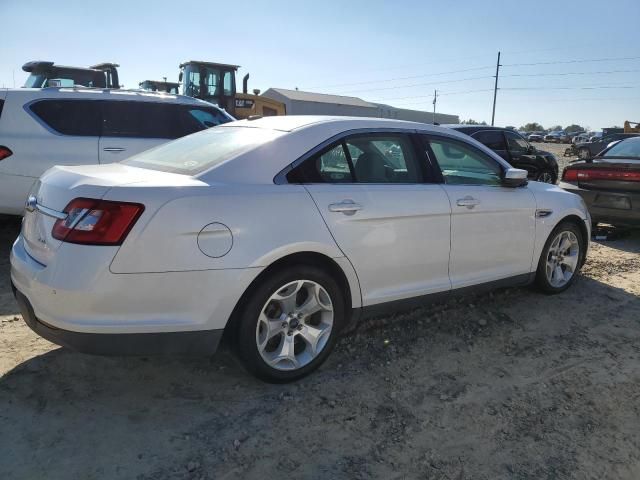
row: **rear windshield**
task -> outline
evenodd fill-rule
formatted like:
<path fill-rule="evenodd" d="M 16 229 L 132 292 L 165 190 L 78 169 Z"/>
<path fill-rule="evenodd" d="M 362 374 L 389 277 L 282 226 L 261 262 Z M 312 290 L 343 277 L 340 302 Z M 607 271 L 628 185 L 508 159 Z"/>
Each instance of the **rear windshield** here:
<path fill-rule="evenodd" d="M 215 127 L 162 145 L 129 158 L 121 163 L 128 165 L 162 171 L 192 175 L 196 175 L 217 165 L 231 158 L 267 143 L 282 135 L 285 132 L 264 129 L 241 127 Z"/>

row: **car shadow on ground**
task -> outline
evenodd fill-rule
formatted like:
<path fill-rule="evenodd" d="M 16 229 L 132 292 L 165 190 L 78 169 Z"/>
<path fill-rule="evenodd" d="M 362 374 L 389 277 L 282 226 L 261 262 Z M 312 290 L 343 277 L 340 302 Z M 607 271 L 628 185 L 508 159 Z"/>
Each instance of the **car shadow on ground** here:
<path fill-rule="evenodd" d="M 268 385 L 249 376 L 225 350 L 210 358 L 126 358 L 83 355 L 59 348 L 23 362 L 0 379 L 0 419 L 6 440 L 0 454 L 0 472 L 4 478 L 221 478 L 261 478 L 272 473 L 302 477 L 389 477 L 395 472 L 442 475 L 436 478 L 457 478 L 464 458 L 464 469 L 497 478 L 535 478 L 579 472 L 581 455 L 589 455 L 589 442 L 599 435 L 608 438 L 610 450 L 624 439 L 625 425 L 609 406 L 598 407 L 605 398 L 620 404 L 617 414 L 632 419 L 634 406 L 624 406 L 624 398 L 637 398 L 640 388 L 636 383 L 613 400 L 604 394 L 613 379 L 600 377 L 613 368 L 623 384 L 638 369 L 623 362 L 640 338 L 638 297 L 626 291 L 583 276 L 563 295 L 545 296 L 527 288 L 507 289 L 476 297 L 465 297 L 432 307 L 365 322 L 343 338 L 323 369 L 291 385 Z M 587 376 L 579 397 L 561 393 L 572 384 L 557 380 L 568 370 L 571 377 Z M 468 438 L 482 439 L 483 449 L 469 449 Z M 535 456 L 528 445 L 536 437 Z M 292 456 L 292 451 L 307 452 L 301 457 Z M 433 458 L 425 464 L 420 452 Z M 589 423 L 591 430 L 576 425 Z"/>

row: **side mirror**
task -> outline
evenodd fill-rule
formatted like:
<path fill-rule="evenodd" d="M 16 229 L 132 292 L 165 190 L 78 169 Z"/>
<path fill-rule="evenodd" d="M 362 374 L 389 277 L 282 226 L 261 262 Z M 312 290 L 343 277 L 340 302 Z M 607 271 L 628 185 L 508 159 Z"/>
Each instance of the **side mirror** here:
<path fill-rule="evenodd" d="M 183 77 L 183 73 L 182 70 L 179 74 L 179 78 L 178 76 L 179 82 L 182 82 Z"/>
<path fill-rule="evenodd" d="M 508 168 L 504 173 L 502 180 L 502 185 L 507 187 L 511 187 L 513 188 L 523 186 L 527 184 L 527 177 L 528 173 L 526 170 L 514 168 Z"/>

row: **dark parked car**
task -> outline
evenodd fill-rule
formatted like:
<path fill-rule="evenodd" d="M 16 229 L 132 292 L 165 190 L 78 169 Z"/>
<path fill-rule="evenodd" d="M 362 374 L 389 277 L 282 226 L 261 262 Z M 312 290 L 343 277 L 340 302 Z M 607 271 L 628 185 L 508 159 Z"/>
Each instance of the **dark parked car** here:
<path fill-rule="evenodd" d="M 639 135 L 637 134 L 614 133 L 597 139 L 593 141 L 576 144 L 578 155 L 581 159 L 586 159 L 591 158 L 599 154 L 603 150 L 612 142 L 632 137 Z"/>
<path fill-rule="evenodd" d="M 593 159 L 579 160 L 573 162 L 564 169 L 560 186 L 570 192 L 578 194 L 583 198 L 591 214 L 593 223 L 601 222 L 616 225 L 640 225 L 640 137 L 624 139 L 605 150 Z"/>
<path fill-rule="evenodd" d="M 448 126 L 470 136 L 494 151 L 516 168 L 528 170 L 528 177 L 533 180 L 549 183 L 555 183 L 558 177 L 558 166 L 557 161 L 553 154 L 537 149 L 521 136 L 512 130 L 497 127 L 472 125 L 450 125 Z"/>
<path fill-rule="evenodd" d="M 545 136 L 541 133 L 532 133 L 528 135 L 528 140 L 531 142 L 543 142 L 543 137 Z"/>

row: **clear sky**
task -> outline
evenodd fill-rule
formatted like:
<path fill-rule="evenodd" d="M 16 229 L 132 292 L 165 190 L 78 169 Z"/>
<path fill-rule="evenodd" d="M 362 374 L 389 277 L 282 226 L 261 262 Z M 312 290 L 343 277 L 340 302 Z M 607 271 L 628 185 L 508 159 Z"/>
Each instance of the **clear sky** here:
<path fill-rule="evenodd" d="M 242 65 L 237 83 L 247 71 L 251 74 L 250 89 L 277 87 L 359 96 L 364 99 L 409 108 L 432 110 L 433 89 L 440 90 L 437 111 L 490 122 L 497 51 L 503 51 L 495 124 L 519 126 L 533 120 L 547 127 L 576 123 L 596 129 L 621 124 L 626 119 L 640 122 L 640 43 L 638 36 L 640 4 L 637 0 L 539 1 L 401 1 L 330 0 L 318 1 L 154 1 L 0 0 L 2 35 L 0 43 L 0 86 L 22 85 L 27 75 L 20 67 L 28 60 L 50 60 L 62 64 L 84 66 L 105 61 L 120 63 L 120 80 L 128 88 L 147 78 L 177 80 L 179 63 L 190 58 Z"/>

